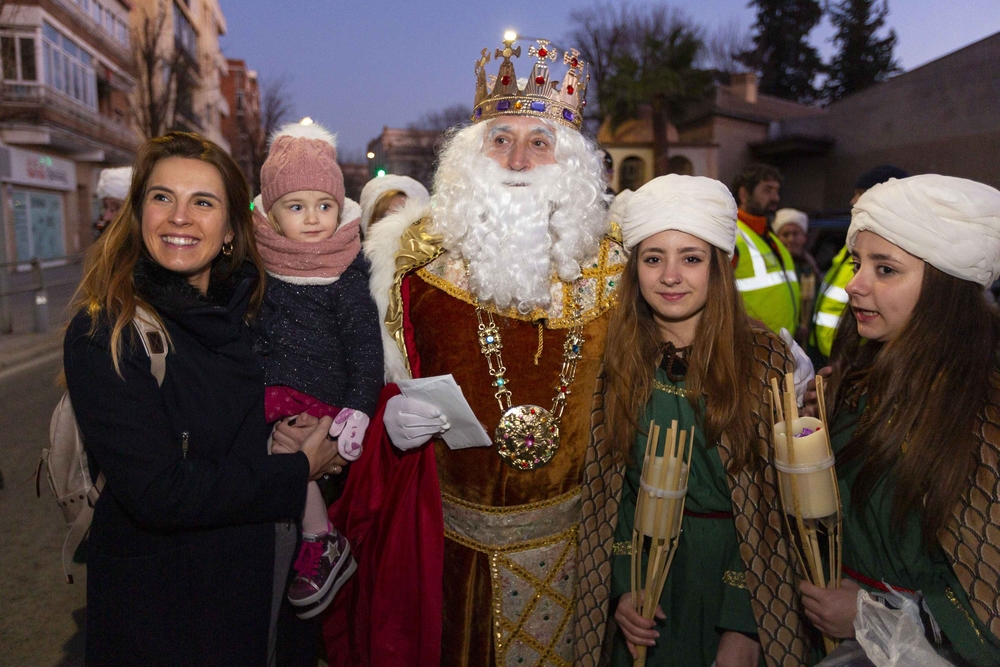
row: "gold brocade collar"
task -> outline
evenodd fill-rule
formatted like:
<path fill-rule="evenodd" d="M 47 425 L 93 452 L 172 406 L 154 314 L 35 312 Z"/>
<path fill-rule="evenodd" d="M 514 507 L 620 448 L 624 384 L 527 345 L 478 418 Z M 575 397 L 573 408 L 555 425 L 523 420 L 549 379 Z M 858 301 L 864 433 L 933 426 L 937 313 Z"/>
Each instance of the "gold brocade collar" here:
<path fill-rule="evenodd" d="M 620 243 L 606 236 L 602 241 L 597 253 L 582 263 L 582 275 L 570 284 L 553 277 L 551 285 L 552 302 L 547 308 L 535 310 L 526 316 L 511 308 L 501 310 L 488 306 L 483 307 L 502 317 L 531 322 L 544 321 L 547 329 L 569 328 L 577 324 L 585 324 L 602 315 L 614 305 L 616 288 L 628 256 Z M 454 297 L 471 305 L 477 305 L 476 297 L 470 292 L 465 261 L 455 253 L 445 251 L 416 271 L 417 275 L 426 282 Z M 575 317 L 574 300 L 580 305 L 580 317 Z"/>

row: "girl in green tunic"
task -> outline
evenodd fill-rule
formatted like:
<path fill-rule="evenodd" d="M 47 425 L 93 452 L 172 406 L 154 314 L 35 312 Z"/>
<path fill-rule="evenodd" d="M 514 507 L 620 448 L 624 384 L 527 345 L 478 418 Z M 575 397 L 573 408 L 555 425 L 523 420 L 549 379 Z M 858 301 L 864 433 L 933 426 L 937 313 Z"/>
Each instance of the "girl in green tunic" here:
<path fill-rule="evenodd" d="M 844 511 L 843 539 L 844 584 L 840 590 L 824 590 L 802 583 L 806 614 L 820 630 L 834 637 L 852 637 L 859 586 L 888 601 L 900 594 L 915 600 L 923 608 L 928 639 L 952 662 L 986 667 L 1000 664 L 1000 592 L 997 544 L 1000 528 L 998 461 L 1000 433 L 993 425 L 1000 410 L 997 379 L 1000 319 L 984 300 L 981 290 L 1000 275 L 1000 192 L 972 181 L 931 175 L 891 181 L 870 189 L 856 203 L 848 239 L 856 274 L 846 287 L 850 300 L 834 342 L 829 412 L 834 415 L 831 430 Z"/>
<path fill-rule="evenodd" d="M 629 201 L 623 223 L 624 245 L 632 251 L 619 288 L 619 301 L 610 326 L 605 356 L 607 437 L 625 463 L 612 560 L 611 602 L 619 631 L 615 638 L 612 665 L 632 665 L 637 646 L 647 646 L 647 666 L 758 666 L 765 654 L 770 664 L 805 664 L 795 653 L 805 654 L 795 614 L 786 614 L 795 626 L 768 636 L 780 636 L 789 646 L 770 645 L 762 652 L 734 515 L 733 488 L 736 475 L 747 485 L 766 465 L 767 437 L 760 403 L 768 376 L 780 377 L 790 367 L 783 346 L 774 335 L 753 327 L 743 308 L 731 266 L 736 231 L 736 207 L 728 190 L 716 180 L 675 175 L 657 178 L 638 190 Z M 659 604 L 656 620 L 642 619 L 631 591 L 631 540 L 642 463 L 650 419 L 666 427 L 676 419 L 681 429 L 695 427 L 694 450 L 679 544 Z M 791 592 L 791 568 L 784 562 L 770 583 L 786 581 Z M 761 361 L 757 347 L 782 351 Z M 751 544 L 742 544 L 748 557 L 759 551 Z M 754 510 L 765 516 L 767 500 Z"/>

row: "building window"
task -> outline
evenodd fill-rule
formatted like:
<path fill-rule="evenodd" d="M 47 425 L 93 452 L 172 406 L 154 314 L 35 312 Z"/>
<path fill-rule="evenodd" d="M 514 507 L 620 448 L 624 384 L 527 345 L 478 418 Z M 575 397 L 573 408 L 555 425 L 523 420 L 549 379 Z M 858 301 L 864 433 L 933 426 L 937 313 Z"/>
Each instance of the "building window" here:
<path fill-rule="evenodd" d="M 2 62 L 3 80 L 8 81 L 37 81 L 37 74 L 34 38 L 17 38 L 13 36 L 2 36 L 0 40 L 0 58 Z"/>
<path fill-rule="evenodd" d="M 40 259 L 50 259 L 65 255 L 63 205 L 61 195 L 25 190 L 13 190 L 14 228 L 17 256 L 18 262 L 26 262 L 36 257 Z"/>
<path fill-rule="evenodd" d="M 623 190 L 628 189 L 635 191 L 645 183 L 645 166 L 644 161 L 640 158 L 633 156 L 622 161 L 619 170 L 619 192 Z"/>
<path fill-rule="evenodd" d="M 174 22 L 175 42 L 176 46 L 183 49 L 192 59 L 196 59 L 197 49 L 197 35 L 194 29 L 182 10 L 175 6 L 174 17 Z"/>
<path fill-rule="evenodd" d="M 242 114 L 244 110 L 245 99 L 245 95 L 244 91 L 236 91 L 236 110 L 238 114 Z"/>
<path fill-rule="evenodd" d="M 43 52 L 46 81 L 48 85 L 93 110 L 97 110 L 96 79 L 92 56 L 46 22 L 43 26 Z"/>

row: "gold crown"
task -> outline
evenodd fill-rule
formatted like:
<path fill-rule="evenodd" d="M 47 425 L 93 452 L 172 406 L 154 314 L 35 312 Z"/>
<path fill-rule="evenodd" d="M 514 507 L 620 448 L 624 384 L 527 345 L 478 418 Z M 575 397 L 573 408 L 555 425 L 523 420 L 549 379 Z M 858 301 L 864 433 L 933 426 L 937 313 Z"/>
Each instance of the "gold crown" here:
<path fill-rule="evenodd" d="M 579 51 L 572 49 L 564 51 L 562 61 L 569 68 L 561 82 L 551 81 L 547 62 L 555 63 L 558 57 L 558 50 L 548 40 L 538 39 L 528 49 L 528 57 L 538 59 L 523 87 L 519 87 L 511 57 L 521 58 L 521 47 L 512 47 L 518 35 L 508 32 L 503 39 L 504 48 L 495 50 L 495 59 L 502 60 L 497 75 L 490 75 L 488 92 L 485 66 L 491 59 L 488 49 L 483 49 L 480 59 L 476 61 L 476 93 L 472 121 L 477 122 L 500 116 L 520 115 L 551 119 L 579 130 L 582 125 L 586 90 L 589 80 L 587 65 L 579 56 Z"/>

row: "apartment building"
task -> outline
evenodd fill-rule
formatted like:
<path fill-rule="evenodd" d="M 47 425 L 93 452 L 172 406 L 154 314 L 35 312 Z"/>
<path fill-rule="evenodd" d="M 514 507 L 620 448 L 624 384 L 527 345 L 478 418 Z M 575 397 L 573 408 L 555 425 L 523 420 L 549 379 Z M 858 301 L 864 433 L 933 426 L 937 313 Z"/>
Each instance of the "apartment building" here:
<path fill-rule="evenodd" d="M 231 112 L 228 117 L 223 117 L 221 125 L 222 133 L 230 146 L 231 154 L 243 171 L 254 192 L 259 192 L 259 170 L 263 157 L 262 153 L 266 148 L 261 136 L 260 95 L 257 73 L 253 70 L 248 69 L 245 61 L 241 59 L 227 59 L 227 74 L 221 80 L 221 91 Z"/>
<path fill-rule="evenodd" d="M 30 2 L 5 2 L 0 13 L 0 67 L 3 75 L 0 96 L 0 260 L 21 261 L 23 269 L 32 258 L 49 260 L 84 250 L 92 241 L 96 214 L 94 192 L 101 168 L 130 164 L 140 141 L 132 128 L 130 101 L 136 82 L 130 42 L 129 19 L 132 3 L 128 0 L 37 0 Z"/>

